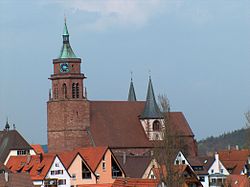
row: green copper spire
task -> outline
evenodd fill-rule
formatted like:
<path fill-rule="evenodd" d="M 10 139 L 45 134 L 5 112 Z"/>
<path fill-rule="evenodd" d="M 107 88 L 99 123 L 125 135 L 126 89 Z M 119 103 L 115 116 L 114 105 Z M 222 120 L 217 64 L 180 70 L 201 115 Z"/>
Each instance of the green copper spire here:
<path fill-rule="evenodd" d="M 133 84 L 133 79 L 131 78 L 130 86 L 129 91 L 128 97 L 128 101 L 137 101 L 135 92 Z"/>
<path fill-rule="evenodd" d="M 151 77 L 149 77 L 149 81 L 147 95 L 146 102 L 144 108 L 144 110 L 140 117 L 140 118 L 145 119 L 150 119 L 163 118 L 163 116 L 156 102 L 153 88 L 152 84 Z"/>
<path fill-rule="evenodd" d="M 66 19 L 65 17 L 64 28 L 63 33 L 62 37 L 63 35 L 63 45 L 60 53 L 59 58 L 77 58 L 72 49 L 69 42 L 69 33 L 67 28 Z"/>

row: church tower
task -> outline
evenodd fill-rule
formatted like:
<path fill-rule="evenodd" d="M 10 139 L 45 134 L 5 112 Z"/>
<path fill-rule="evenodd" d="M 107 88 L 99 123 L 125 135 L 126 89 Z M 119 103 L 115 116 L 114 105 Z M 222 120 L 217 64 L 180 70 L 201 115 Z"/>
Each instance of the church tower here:
<path fill-rule="evenodd" d="M 82 147 L 90 145 L 90 142 L 88 136 L 90 123 L 89 110 L 89 103 L 84 94 L 84 86 L 83 82 L 86 77 L 81 72 L 81 59 L 76 57 L 70 45 L 69 38 L 69 33 L 67 27 L 66 21 L 65 19 L 63 34 L 62 36 L 63 40 L 63 45 L 58 58 L 53 60 L 53 73 L 49 78 L 52 82 L 52 89 L 49 95 L 49 100 L 47 103 L 47 120 L 48 152 L 58 152 L 67 150 L 71 150 L 77 147 Z"/>

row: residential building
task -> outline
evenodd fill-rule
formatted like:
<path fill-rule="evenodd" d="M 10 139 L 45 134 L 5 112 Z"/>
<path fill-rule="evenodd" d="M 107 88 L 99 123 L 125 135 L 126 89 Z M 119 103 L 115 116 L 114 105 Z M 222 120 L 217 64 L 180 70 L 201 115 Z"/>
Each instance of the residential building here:
<path fill-rule="evenodd" d="M 11 156 L 7 163 L 7 167 L 14 173 L 29 173 L 30 176 L 35 186 L 46 187 L 70 187 L 70 176 L 68 172 L 58 156 L 55 154 L 43 154 L 45 155 L 39 154 L 41 155 L 15 156 Z"/>
<path fill-rule="evenodd" d="M 80 148 L 72 151 L 64 152 L 60 153 L 59 156 L 66 167 L 71 176 L 71 186 L 78 186 L 84 184 L 100 184 L 113 183 L 117 177 L 125 177 L 125 174 L 118 162 L 111 151 L 108 147 L 89 147 L 87 148 Z"/>
<path fill-rule="evenodd" d="M 0 162 L 6 164 L 10 156 L 25 155 L 36 155 L 35 151 L 33 149 L 26 140 L 22 137 L 18 131 L 14 129 L 10 129 L 10 127 L 8 122 L 7 120 L 5 127 L 6 128 L 2 131 L 0 131 Z"/>

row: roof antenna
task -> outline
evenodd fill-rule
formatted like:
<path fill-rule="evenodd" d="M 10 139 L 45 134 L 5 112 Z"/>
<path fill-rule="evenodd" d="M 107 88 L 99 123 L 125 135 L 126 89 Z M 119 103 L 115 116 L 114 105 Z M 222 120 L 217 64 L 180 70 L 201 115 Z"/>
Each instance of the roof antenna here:
<path fill-rule="evenodd" d="M 16 130 L 16 126 L 17 125 L 13 124 L 13 129 Z"/>

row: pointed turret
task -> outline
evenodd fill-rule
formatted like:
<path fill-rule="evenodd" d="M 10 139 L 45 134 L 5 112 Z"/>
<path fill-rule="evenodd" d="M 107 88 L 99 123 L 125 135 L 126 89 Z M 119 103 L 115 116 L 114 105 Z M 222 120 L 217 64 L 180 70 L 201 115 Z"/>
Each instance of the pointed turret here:
<path fill-rule="evenodd" d="M 151 77 L 149 77 L 149 82 L 148 86 L 147 95 L 146 101 L 143 113 L 141 114 L 140 118 L 145 119 L 152 119 L 163 118 L 163 115 L 160 110 L 156 102 L 153 88 L 152 84 Z"/>
<path fill-rule="evenodd" d="M 131 78 L 130 86 L 128 96 L 128 101 L 137 101 L 136 98 L 136 96 L 133 84 L 133 79 Z"/>
<path fill-rule="evenodd" d="M 5 130 L 9 131 L 10 127 L 9 122 L 8 124 L 8 119 L 7 117 L 5 128 Z"/>
<path fill-rule="evenodd" d="M 66 17 L 65 19 L 64 25 L 63 36 L 62 34 L 63 38 L 63 45 L 60 53 L 59 58 L 77 58 L 72 49 L 69 42 L 69 34 L 66 22 Z"/>

